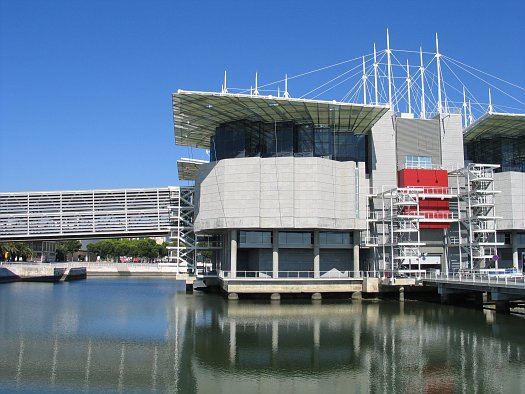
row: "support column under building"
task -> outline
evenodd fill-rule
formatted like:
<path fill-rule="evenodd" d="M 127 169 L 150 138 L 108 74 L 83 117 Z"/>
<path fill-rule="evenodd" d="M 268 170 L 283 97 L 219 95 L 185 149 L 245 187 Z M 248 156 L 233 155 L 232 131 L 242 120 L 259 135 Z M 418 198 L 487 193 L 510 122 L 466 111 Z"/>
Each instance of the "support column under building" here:
<path fill-rule="evenodd" d="M 360 231 L 358 230 L 354 230 L 353 235 L 353 269 L 354 277 L 359 277 L 359 271 L 360 249 Z"/>
<path fill-rule="evenodd" d="M 278 278 L 279 266 L 279 235 L 278 230 L 274 229 L 272 235 L 272 277 L 274 278 Z"/>
<path fill-rule="evenodd" d="M 320 278 L 320 257 L 319 236 L 319 231 L 315 229 L 314 234 L 314 278 Z"/>
<path fill-rule="evenodd" d="M 230 277 L 232 278 L 236 278 L 237 264 L 237 231 L 235 230 L 231 230 L 230 233 L 230 267 L 231 273 Z"/>
<path fill-rule="evenodd" d="M 517 270 L 518 270 L 519 266 L 518 247 L 518 236 L 516 231 L 515 231 L 511 233 L 512 240 L 511 238 L 512 246 L 512 258 L 513 268 Z"/>

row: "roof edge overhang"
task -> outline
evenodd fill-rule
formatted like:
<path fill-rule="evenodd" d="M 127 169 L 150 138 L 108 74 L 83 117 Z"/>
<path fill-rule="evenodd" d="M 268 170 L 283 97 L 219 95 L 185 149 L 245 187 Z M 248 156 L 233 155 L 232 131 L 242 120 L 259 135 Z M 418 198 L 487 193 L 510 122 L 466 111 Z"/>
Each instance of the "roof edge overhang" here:
<path fill-rule="evenodd" d="M 351 131 L 359 134 L 367 132 L 389 108 L 387 105 L 361 104 L 330 101 L 240 94 L 190 91 L 178 90 L 172 97 L 175 134 L 176 145 L 209 148 L 209 139 L 214 133 L 216 128 L 221 124 L 239 120 L 245 120 L 265 122 L 278 122 L 293 121 L 299 123 L 310 123 L 334 126 L 338 131 Z"/>
<path fill-rule="evenodd" d="M 504 113 L 488 112 L 464 129 L 463 134 L 465 143 L 482 137 L 490 138 L 499 136 L 504 137 L 516 137 L 525 136 L 525 114 L 513 113 Z"/>

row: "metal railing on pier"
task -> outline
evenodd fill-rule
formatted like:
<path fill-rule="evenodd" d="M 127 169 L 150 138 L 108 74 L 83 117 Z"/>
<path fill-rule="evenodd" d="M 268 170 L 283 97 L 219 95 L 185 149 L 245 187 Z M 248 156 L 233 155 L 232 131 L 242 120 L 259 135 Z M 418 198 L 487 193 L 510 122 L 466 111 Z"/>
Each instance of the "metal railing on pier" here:
<path fill-rule="evenodd" d="M 523 274 L 517 271 L 507 271 L 503 270 L 471 271 L 466 271 L 450 273 L 424 272 L 420 275 L 422 280 L 440 282 L 452 282 L 468 284 L 507 286 L 525 288 L 525 278 Z"/>
<path fill-rule="evenodd" d="M 276 278 L 273 277 L 273 271 L 236 271 L 235 279 L 256 279 L 260 280 L 267 279 L 284 279 L 284 280 L 291 279 L 358 279 L 362 278 L 362 272 L 346 271 L 322 271 L 317 274 L 313 271 L 278 271 Z M 218 277 L 225 279 L 234 279 L 231 271 L 218 271 Z"/>

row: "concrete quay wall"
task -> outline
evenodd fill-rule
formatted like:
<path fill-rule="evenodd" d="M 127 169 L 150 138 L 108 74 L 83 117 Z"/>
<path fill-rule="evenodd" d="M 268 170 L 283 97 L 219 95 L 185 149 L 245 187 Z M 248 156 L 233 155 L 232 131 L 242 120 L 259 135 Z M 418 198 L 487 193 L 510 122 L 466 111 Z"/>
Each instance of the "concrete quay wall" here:
<path fill-rule="evenodd" d="M 67 263 L 61 264 L 59 263 L 54 265 L 55 267 L 83 265 L 86 269 L 87 276 L 166 276 L 175 277 L 176 280 L 184 280 L 188 284 L 192 284 L 195 280 L 195 276 L 182 271 L 179 267 L 172 265 L 148 264 L 142 264 L 110 263 L 104 264 L 80 263 Z"/>
<path fill-rule="evenodd" d="M 0 282 L 29 281 L 36 281 L 55 282 L 67 280 L 84 279 L 86 276 L 86 269 L 83 267 L 57 267 L 46 264 L 4 264 L 0 266 Z"/>
<path fill-rule="evenodd" d="M 302 281 L 269 281 L 237 280 L 233 281 L 229 280 L 225 280 L 221 281 L 220 286 L 222 290 L 228 293 L 247 294 L 265 294 L 280 293 L 284 294 L 319 293 L 349 293 L 360 292 L 362 288 L 362 284 L 360 280 L 354 281 L 316 281 L 311 279 Z"/>

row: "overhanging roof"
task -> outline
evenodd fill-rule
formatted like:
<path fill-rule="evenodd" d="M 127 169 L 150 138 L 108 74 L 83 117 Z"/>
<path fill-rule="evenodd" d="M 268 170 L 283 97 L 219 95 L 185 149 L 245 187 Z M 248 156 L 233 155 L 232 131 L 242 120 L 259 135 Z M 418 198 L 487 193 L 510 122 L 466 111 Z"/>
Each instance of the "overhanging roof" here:
<path fill-rule="evenodd" d="M 191 159 L 187 158 L 180 158 L 177 162 L 179 180 L 195 180 L 200 166 L 208 162 L 204 160 Z"/>
<path fill-rule="evenodd" d="M 273 122 L 293 121 L 299 123 L 309 123 L 334 126 L 337 131 L 351 131 L 357 134 L 367 132 L 384 113 L 388 111 L 388 106 L 353 104 L 347 103 L 266 96 L 258 96 L 239 94 L 229 94 L 183 91 L 179 90 L 172 97 L 176 145 L 209 148 L 210 137 L 214 135 L 216 127 L 223 123 L 239 120 L 259 121 L 268 123 Z"/>
<path fill-rule="evenodd" d="M 480 138 L 507 137 L 513 138 L 523 136 L 525 136 L 525 114 L 514 114 L 492 113 L 487 113 L 480 118 L 465 129 L 464 134 L 464 141 L 467 142 Z"/>

